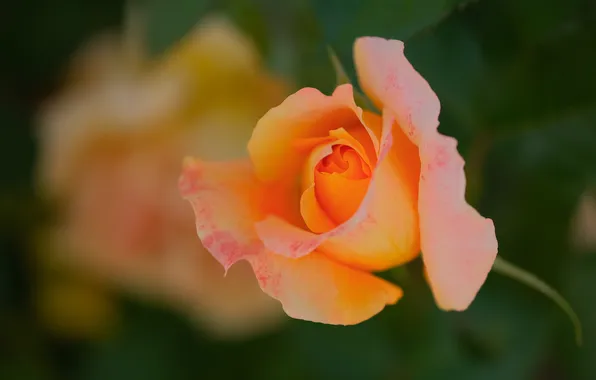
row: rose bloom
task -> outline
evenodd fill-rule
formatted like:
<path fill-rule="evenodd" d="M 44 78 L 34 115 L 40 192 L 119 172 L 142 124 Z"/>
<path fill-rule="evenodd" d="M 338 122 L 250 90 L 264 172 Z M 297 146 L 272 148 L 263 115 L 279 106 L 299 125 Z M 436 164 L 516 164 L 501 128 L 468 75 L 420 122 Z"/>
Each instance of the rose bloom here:
<path fill-rule="evenodd" d="M 216 334 L 232 336 L 259 331 L 284 318 L 280 306 L 261 292 L 248 264 L 235 268 L 224 277 L 224 270 L 204 249 L 196 237 L 193 214 L 178 194 L 177 183 L 181 158 L 193 153 L 214 159 L 228 159 L 241 156 L 256 121 L 271 106 L 279 103 L 287 94 L 284 84 L 264 71 L 254 48 L 230 23 L 221 18 L 213 17 L 205 20 L 160 60 L 143 59 L 138 37 L 129 38 L 107 35 L 95 40 L 75 58 L 63 92 L 50 101 L 41 118 L 39 175 L 44 193 L 59 203 L 60 224 L 57 229 L 64 261 L 77 270 L 84 270 L 138 294 L 165 301 L 191 314 Z"/>
<path fill-rule="evenodd" d="M 301 89 L 264 115 L 258 122 L 248 143 L 249 159 L 214 163 L 189 158 L 185 160 L 179 184 L 182 195 L 189 200 L 195 212 L 198 234 L 204 245 L 226 269 L 241 260 L 249 261 L 263 291 L 279 301 L 290 317 L 331 324 L 354 324 L 370 318 L 389 304 L 395 304 L 403 294 L 400 288 L 377 277 L 372 273 L 401 265 L 415 258 L 421 250 L 427 278 L 439 307 L 446 310 L 462 310 L 467 308 L 484 282 L 497 254 L 497 243 L 492 221 L 481 216 L 465 201 L 464 162 L 456 148 L 456 140 L 438 133 L 439 100 L 428 84 L 405 58 L 403 42 L 371 37 L 357 39 L 354 49 L 355 65 L 362 88 L 383 115 L 356 107 L 351 84 L 340 85 L 329 97 L 312 88 Z"/>

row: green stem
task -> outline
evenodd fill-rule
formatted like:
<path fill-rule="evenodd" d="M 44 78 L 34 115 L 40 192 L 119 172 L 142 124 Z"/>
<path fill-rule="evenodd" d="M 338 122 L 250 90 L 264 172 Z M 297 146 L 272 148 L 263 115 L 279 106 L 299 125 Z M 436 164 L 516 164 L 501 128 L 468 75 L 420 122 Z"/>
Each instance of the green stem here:
<path fill-rule="evenodd" d="M 577 345 L 581 347 L 582 341 L 582 327 L 579 318 L 572 308 L 570 304 L 564 299 L 562 295 L 542 280 L 533 274 L 526 271 L 505 260 L 498 256 L 495 261 L 492 269 L 496 272 L 516 280 L 542 293 L 556 303 L 567 315 L 573 324 L 575 331 L 575 337 Z"/>

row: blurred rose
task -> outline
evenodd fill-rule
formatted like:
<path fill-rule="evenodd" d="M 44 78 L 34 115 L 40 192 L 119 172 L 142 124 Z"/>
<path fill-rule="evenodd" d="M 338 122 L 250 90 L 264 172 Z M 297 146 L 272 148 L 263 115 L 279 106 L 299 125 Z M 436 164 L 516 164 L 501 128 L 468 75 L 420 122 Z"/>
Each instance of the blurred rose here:
<path fill-rule="evenodd" d="M 592 188 L 583 193 L 579 200 L 575 214 L 572 220 L 571 229 L 571 235 L 572 245 L 574 249 L 580 252 L 592 252 L 596 251 L 596 190 Z"/>
<path fill-rule="evenodd" d="M 439 100 L 428 84 L 414 69 L 403 54 L 403 42 L 367 37 L 356 40 L 355 63 L 361 86 L 383 115 L 360 109 L 355 103 L 352 85 L 341 85 L 329 97 L 312 88 L 305 88 L 292 95 L 260 119 L 248 143 L 250 159 L 215 163 L 186 159 L 180 183 L 181 192 L 191 203 L 196 215 L 197 229 L 202 242 L 226 269 L 239 260 L 246 260 L 251 264 L 262 289 L 281 302 L 288 315 L 297 318 L 333 324 L 354 324 L 369 318 L 402 296 L 400 288 L 371 274 L 410 262 L 422 250 L 426 273 L 438 306 L 447 310 L 462 310 L 467 308 L 486 279 L 497 253 L 497 243 L 492 220 L 484 218 L 465 201 L 464 161 L 456 149 L 456 140 L 438 133 Z"/>
<path fill-rule="evenodd" d="M 110 331 L 118 316 L 114 299 L 106 287 L 99 281 L 76 271 L 69 270 L 68 266 L 64 265 L 58 252 L 59 246 L 55 241 L 56 233 L 40 233 L 35 242 L 38 246 L 36 250 L 36 256 L 34 261 L 36 285 L 35 290 L 37 314 L 43 326 L 53 333 L 74 338 L 96 338 Z"/>
<path fill-rule="evenodd" d="M 234 335 L 255 332 L 272 325 L 282 316 L 280 305 L 261 293 L 249 265 L 236 267 L 224 277 L 224 270 L 202 247 L 196 238 L 192 212 L 179 197 L 176 187 L 180 161 L 186 154 L 197 154 L 214 159 L 229 159 L 245 155 L 245 142 L 259 117 L 286 94 L 284 86 L 263 70 L 255 49 L 231 24 L 219 17 L 205 20 L 160 60 L 152 61 L 143 58 L 139 39 L 106 35 L 94 41 L 75 58 L 64 91 L 50 102 L 42 114 L 40 168 L 41 185 L 46 194 L 59 201 L 62 219 L 58 229 L 65 260 L 78 270 L 85 269 L 139 294 L 160 298 L 190 313 L 219 335 Z"/>

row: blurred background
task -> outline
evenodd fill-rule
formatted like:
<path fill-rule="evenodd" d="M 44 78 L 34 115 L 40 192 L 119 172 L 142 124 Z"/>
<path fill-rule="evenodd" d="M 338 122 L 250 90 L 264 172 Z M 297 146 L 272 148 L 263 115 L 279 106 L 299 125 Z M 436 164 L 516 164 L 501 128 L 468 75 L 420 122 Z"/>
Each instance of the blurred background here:
<path fill-rule="evenodd" d="M 0 379 L 146 380 L 229 379 L 596 379 L 596 3 L 592 0 L 211 0 L 86 0 L 26 0 L 4 4 L 1 14 L 2 56 L 0 70 Z M 442 102 L 441 132 L 458 138 L 460 151 L 467 161 L 468 200 L 495 223 L 501 256 L 547 281 L 569 300 L 584 324 L 584 346 L 575 347 L 571 323 L 551 301 L 531 289 L 492 272 L 469 311 L 449 314 L 438 310 L 420 273 L 420 262 L 409 263 L 409 271 L 388 274 L 405 289 L 405 298 L 368 321 L 352 327 L 336 327 L 287 319 L 257 288 L 251 272 L 240 265 L 223 278 L 223 270 L 202 250 L 194 234 L 190 209 L 179 199 L 175 184 L 183 155 L 192 154 L 219 159 L 240 155 L 253 125 L 266 110 L 300 87 L 313 86 L 329 94 L 336 79 L 326 48 L 331 45 L 355 81 L 351 55 L 353 39 L 364 34 L 405 40 L 407 57 L 429 82 Z"/>

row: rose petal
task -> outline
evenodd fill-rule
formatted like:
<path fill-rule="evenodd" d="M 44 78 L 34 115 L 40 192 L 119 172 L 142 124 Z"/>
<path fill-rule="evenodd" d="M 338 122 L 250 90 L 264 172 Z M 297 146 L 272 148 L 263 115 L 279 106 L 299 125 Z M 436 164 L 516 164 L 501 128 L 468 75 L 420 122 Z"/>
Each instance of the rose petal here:
<path fill-rule="evenodd" d="M 354 47 L 354 59 L 358 77 L 363 89 L 379 109 L 389 108 L 394 114 L 399 124 L 410 139 L 416 143 L 420 134 L 429 131 L 436 131 L 440 109 L 440 103 L 437 97 L 428 84 L 413 67 L 403 54 L 404 46 L 403 42 L 396 40 L 388 40 L 376 37 L 364 37 L 356 40 Z"/>
<path fill-rule="evenodd" d="M 347 325 L 356 324 L 368 319 L 383 309 L 385 305 L 394 304 L 404 295 L 400 288 L 369 273 L 350 268 L 329 259 L 316 251 L 308 255 L 295 260 L 271 253 L 250 259 L 261 288 L 268 294 L 281 301 L 285 312 L 294 318 L 330 324 Z"/>
<path fill-rule="evenodd" d="M 314 190 L 321 207 L 331 219 L 338 224 L 345 222 L 357 211 L 369 188 L 370 178 L 356 179 L 349 179 L 337 173 L 325 173 L 315 172 L 315 183 Z"/>
<path fill-rule="evenodd" d="M 464 200 L 465 184 L 464 161 L 456 150 L 456 141 L 437 132 L 440 105 L 438 99 L 428 84 L 415 70 L 403 54 L 403 42 L 371 37 L 356 40 L 354 53 L 357 72 L 363 89 L 383 111 L 383 118 L 396 119 L 406 135 L 419 147 L 421 164 L 419 199 L 419 210 L 422 252 L 432 290 L 438 305 L 444 309 L 462 310 L 467 308 L 484 282 L 497 254 L 498 247 L 492 221 L 481 216 Z"/>
<path fill-rule="evenodd" d="M 465 201 L 465 185 L 464 162 L 457 151 L 455 139 L 436 133 L 421 139 L 420 152 L 422 165 L 419 198 L 420 226 L 421 230 L 421 246 L 431 285 L 438 305 L 445 310 L 464 310 L 472 302 L 491 269 L 498 250 L 493 221 L 483 217 Z"/>
<path fill-rule="evenodd" d="M 326 232 L 336 227 L 337 225 L 322 208 L 315 195 L 315 186 L 313 185 L 306 189 L 301 196 L 300 203 L 301 213 L 308 228 L 315 233 L 321 233 Z"/>
<path fill-rule="evenodd" d="M 329 131 L 329 135 L 336 138 L 343 145 L 349 146 L 355 150 L 366 164 L 371 167 L 375 165 L 377 161 L 377 156 L 378 148 L 374 144 L 376 137 L 372 136 L 367 132 L 366 125 L 360 125 L 347 129 L 343 128 L 339 128 Z M 366 112 L 362 114 L 363 120 L 367 120 L 363 117 L 365 117 Z"/>
<path fill-rule="evenodd" d="M 248 160 L 211 163 L 201 162 L 186 158 L 184 165 L 183 172 L 179 182 L 179 188 L 182 196 L 190 202 L 195 214 L 197 226 L 197 233 L 206 249 L 223 265 L 226 270 L 237 261 L 251 255 L 257 255 L 263 248 L 258 238 L 254 233 L 253 222 L 260 217 L 263 207 L 263 195 Z"/>
<path fill-rule="evenodd" d="M 226 269 L 239 260 L 248 260 L 252 266 L 261 287 L 266 293 L 280 301 L 287 314 L 291 317 L 330 324 L 354 324 L 364 321 L 380 311 L 385 305 L 395 303 L 402 295 L 401 289 L 368 273 L 359 271 L 335 262 L 317 253 L 298 259 L 290 259 L 266 251 L 254 231 L 253 222 L 261 216 L 264 203 L 269 197 L 254 175 L 249 162 L 204 163 L 188 159 L 185 163 L 179 186 L 182 195 L 191 202 L 197 220 L 197 232 L 204 246 Z"/>

